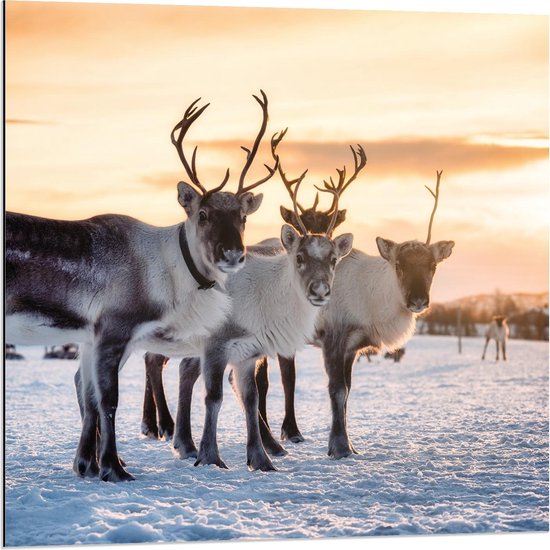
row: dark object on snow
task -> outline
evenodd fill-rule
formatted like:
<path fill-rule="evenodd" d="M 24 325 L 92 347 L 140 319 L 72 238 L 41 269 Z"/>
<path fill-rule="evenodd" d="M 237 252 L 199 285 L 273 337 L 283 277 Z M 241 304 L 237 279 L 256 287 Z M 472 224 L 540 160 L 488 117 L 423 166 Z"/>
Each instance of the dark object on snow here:
<path fill-rule="evenodd" d="M 61 346 L 52 346 L 48 349 L 46 348 L 44 359 L 78 359 L 78 346 L 75 344 L 66 344 Z"/>
<path fill-rule="evenodd" d="M 23 360 L 24 356 L 16 352 L 16 348 L 15 345 L 11 344 L 6 344 L 5 347 L 5 359 L 8 360 Z"/>
<path fill-rule="evenodd" d="M 396 362 L 399 362 L 405 353 L 405 348 L 400 348 L 392 352 L 387 352 L 384 357 L 387 359 L 393 359 L 395 363 Z"/>

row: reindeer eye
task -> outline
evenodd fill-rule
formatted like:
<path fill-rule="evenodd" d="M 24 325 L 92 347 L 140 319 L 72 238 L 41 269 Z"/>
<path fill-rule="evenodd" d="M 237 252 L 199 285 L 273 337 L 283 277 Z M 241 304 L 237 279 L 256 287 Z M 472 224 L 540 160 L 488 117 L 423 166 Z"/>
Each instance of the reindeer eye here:
<path fill-rule="evenodd" d="M 247 220 L 247 216 L 245 214 L 242 218 L 242 220 L 241 220 L 243 224 L 245 224 Z"/>
<path fill-rule="evenodd" d="M 337 259 L 336 257 L 332 257 L 330 261 L 330 265 L 334 268 L 335 267 L 337 263 Z"/>
<path fill-rule="evenodd" d="M 208 217 L 207 212 L 203 210 L 199 211 L 199 221 L 203 222 L 207 221 Z"/>
<path fill-rule="evenodd" d="M 303 254 L 299 253 L 298 253 L 296 257 L 296 263 L 299 268 L 303 266 L 304 262 L 304 258 Z"/>

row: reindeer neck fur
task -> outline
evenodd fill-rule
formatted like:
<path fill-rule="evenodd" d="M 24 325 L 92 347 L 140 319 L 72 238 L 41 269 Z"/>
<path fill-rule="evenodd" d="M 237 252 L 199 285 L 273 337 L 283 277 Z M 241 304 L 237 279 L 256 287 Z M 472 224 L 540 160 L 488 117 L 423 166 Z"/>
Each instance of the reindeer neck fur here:
<path fill-rule="evenodd" d="M 205 252 L 205 247 L 201 244 L 196 232 L 196 226 L 187 220 L 183 225 L 185 232 L 190 253 L 196 267 L 202 276 L 217 283 L 224 289 L 227 278 L 227 275 L 221 272 L 208 258 Z M 179 242 L 179 228 L 178 230 L 178 244 Z"/>
<path fill-rule="evenodd" d="M 329 327 L 345 325 L 359 341 L 368 341 L 372 346 L 379 347 L 384 346 L 391 350 L 397 348 L 411 337 L 416 325 L 416 315 L 407 310 L 394 268 L 381 257 L 368 255 L 354 248 L 350 254 L 337 265 L 331 300 L 321 313 L 317 325 L 318 332 Z"/>
<path fill-rule="evenodd" d="M 229 278 L 228 289 L 234 303 L 230 323 L 245 331 L 247 335 L 252 337 L 259 353 L 274 357 L 277 353 L 286 356 L 291 356 L 312 337 L 315 320 L 321 308 L 312 305 L 307 299 L 298 279 L 291 266 L 293 259 L 285 253 L 275 256 L 263 256 L 249 253 L 245 266 L 238 275 Z"/>
<path fill-rule="evenodd" d="M 150 264 L 149 276 L 156 282 L 149 290 L 156 299 L 164 303 L 164 314 L 161 319 L 141 325 L 134 338 L 134 348 L 181 357 L 199 355 L 206 338 L 225 321 L 231 310 L 231 300 L 224 288 L 227 276 L 216 269 L 206 260 L 198 245 L 195 232 L 189 223 L 184 222 L 189 249 L 196 266 L 204 276 L 210 278 L 219 285 L 207 290 L 197 288 L 199 284 L 190 272 L 180 250 L 179 235 L 181 224 L 165 228 L 157 240 L 158 251 L 163 261 Z"/>

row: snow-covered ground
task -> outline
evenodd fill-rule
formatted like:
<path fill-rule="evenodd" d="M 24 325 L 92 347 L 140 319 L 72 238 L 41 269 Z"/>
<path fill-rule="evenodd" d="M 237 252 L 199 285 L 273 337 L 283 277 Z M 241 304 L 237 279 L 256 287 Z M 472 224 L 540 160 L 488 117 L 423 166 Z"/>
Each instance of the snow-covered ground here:
<path fill-rule="evenodd" d="M 139 436 L 144 373 L 141 356 L 132 356 L 121 375 L 117 429 L 119 450 L 136 481 L 119 485 L 75 477 L 71 468 L 80 430 L 80 418 L 72 382 L 76 361 L 42 360 L 43 347 L 19 347 L 26 361 L 7 361 L 5 376 L 5 522 L 6 545 L 181 541 L 449 533 L 548 531 L 548 343 L 542 342 L 509 341 L 509 362 L 495 362 L 492 348 L 488 360 L 481 362 L 482 339 L 465 339 L 461 356 L 454 337 L 413 337 L 400 364 L 377 356 L 369 363 L 363 358 L 355 367 L 349 410 L 349 430 L 355 446 L 362 454 L 336 462 L 326 456 L 330 411 L 320 351 L 309 347 L 298 355 L 297 418 L 307 442 L 297 445 L 288 443 L 289 456 L 273 459 L 279 472 L 249 472 L 246 466 L 244 416 L 227 383 L 219 428 L 220 451 L 230 470 L 193 466 L 193 460 L 182 461 L 173 457 L 169 444 Z M 278 433 L 283 414 L 283 398 L 278 369 L 273 361 L 268 409 L 273 432 Z M 169 404 L 175 413 L 178 368 L 175 363 L 164 370 Z M 199 442 L 203 415 L 202 382 L 198 381 L 193 418 L 195 441 Z"/>

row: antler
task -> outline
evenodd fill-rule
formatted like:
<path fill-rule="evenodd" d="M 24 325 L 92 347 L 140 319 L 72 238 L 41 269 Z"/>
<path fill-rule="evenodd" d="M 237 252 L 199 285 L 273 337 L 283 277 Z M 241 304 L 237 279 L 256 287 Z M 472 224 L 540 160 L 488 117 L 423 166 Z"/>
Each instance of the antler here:
<path fill-rule="evenodd" d="M 429 245 L 431 240 L 431 234 L 432 226 L 435 214 L 438 204 L 439 195 L 440 179 L 442 174 L 442 170 L 440 171 L 436 171 L 437 176 L 436 189 L 435 193 L 426 185 L 426 189 L 431 193 L 434 198 L 434 206 L 431 215 L 429 223 L 428 232 L 426 242 L 427 245 Z"/>
<path fill-rule="evenodd" d="M 261 141 L 266 130 L 268 118 L 268 100 L 264 91 L 260 90 L 262 99 L 253 94 L 254 99 L 259 103 L 262 109 L 262 124 L 251 150 L 243 146 L 241 147 L 247 154 L 247 158 L 239 179 L 238 189 L 236 194 L 241 195 L 262 184 L 271 178 L 276 171 L 279 164 L 278 156 L 274 152 L 273 142 L 275 135 L 272 139 L 272 150 L 275 162 L 273 167 L 264 164 L 269 173 L 263 178 L 252 184 L 245 187 L 244 182 L 247 173 L 254 159 Z M 284 136 L 286 129 L 276 141 L 275 149 Z"/>
<path fill-rule="evenodd" d="M 186 110 L 183 118 L 173 129 L 171 133 L 171 140 L 177 151 L 181 161 L 193 185 L 204 195 L 209 195 L 218 192 L 227 184 L 231 171 L 227 169 L 223 180 L 219 186 L 208 191 L 199 181 L 196 169 L 196 159 L 197 147 L 194 148 L 190 165 L 186 158 L 183 149 L 183 140 L 190 127 L 209 105 L 207 104 L 200 108 L 196 106 L 201 98 L 197 98 Z M 263 112 L 262 123 L 258 134 L 251 149 L 244 147 L 241 148 L 247 152 L 247 159 L 239 180 L 239 184 L 236 196 L 241 195 L 260 185 L 270 179 L 276 171 L 280 160 L 275 153 L 276 148 L 286 133 L 286 129 L 279 135 L 275 134 L 272 139 L 272 151 L 275 163 L 272 167 L 267 165 L 268 174 L 263 178 L 248 186 L 244 187 L 244 179 L 254 159 L 267 126 L 268 116 L 268 102 L 266 94 L 261 89 L 262 99 L 253 94 L 253 96 L 260 105 Z M 178 137 L 174 136 L 179 129 Z"/>
<path fill-rule="evenodd" d="M 358 143 L 357 147 L 357 151 L 350 145 L 354 160 L 354 172 L 346 182 L 346 167 L 344 166 L 341 170 L 337 168 L 336 170 L 339 176 L 337 185 L 334 182 L 331 176 L 330 179 L 330 184 L 325 180 L 323 180 L 327 191 L 331 190 L 335 192 L 333 202 L 327 213 L 330 213 L 333 209 L 337 209 L 337 200 L 347 188 L 357 177 L 360 171 L 363 170 L 367 162 L 367 158 L 363 148 Z"/>
<path fill-rule="evenodd" d="M 302 214 L 305 210 L 297 201 L 297 191 L 300 184 L 306 176 L 308 169 L 307 169 L 298 177 L 294 179 L 289 180 L 284 172 L 280 163 L 279 164 L 278 169 L 281 178 L 290 196 L 293 201 L 295 213 L 299 219 L 300 217 L 298 214 L 297 210 L 298 208 Z M 293 191 L 292 187 L 296 184 L 296 188 Z"/>
<path fill-rule="evenodd" d="M 189 128 L 204 111 L 209 105 L 209 103 L 197 109 L 196 105 L 202 98 L 198 98 L 186 110 L 184 116 L 173 129 L 171 133 L 171 140 L 177 151 L 180 159 L 190 179 L 192 184 L 196 186 L 204 196 L 208 192 L 205 187 L 199 181 L 196 169 L 196 159 L 197 147 L 194 148 L 190 165 L 187 160 L 183 148 L 183 140 Z M 210 191 L 210 193 L 220 190 L 227 182 L 229 175 L 229 171 L 227 171 L 225 179 L 219 187 L 214 190 Z M 175 136 L 176 130 L 180 130 L 177 139 Z"/>
<path fill-rule="evenodd" d="M 304 236 L 308 234 L 308 231 L 300 216 L 298 211 L 298 207 L 297 198 L 298 190 L 307 172 L 307 169 L 300 177 L 293 181 L 296 185 L 293 196 L 293 203 L 294 213 L 302 235 Z"/>
<path fill-rule="evenodd" d="M 329 187 L 325 187 L 325 189 L 315 186 L 319 191 L 323 192 L 327 192 L 333 194 L 333 205 L 334 209 L 328 226 L 325 232 L 326 236 L 330 238 L 332 237 L 332 233 L 334 229 L 338 215 L 338 204 L 341 192 L 340 193 L 335 189 Z M 318 201 L 318 196 L 317 194 L 315 203 L 314 208 Z M 327 216 L 330 210 L 326 212 Z"/>

